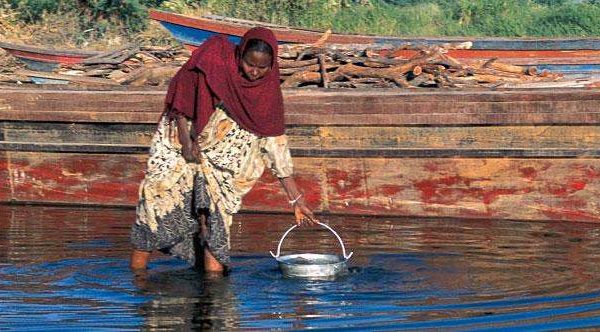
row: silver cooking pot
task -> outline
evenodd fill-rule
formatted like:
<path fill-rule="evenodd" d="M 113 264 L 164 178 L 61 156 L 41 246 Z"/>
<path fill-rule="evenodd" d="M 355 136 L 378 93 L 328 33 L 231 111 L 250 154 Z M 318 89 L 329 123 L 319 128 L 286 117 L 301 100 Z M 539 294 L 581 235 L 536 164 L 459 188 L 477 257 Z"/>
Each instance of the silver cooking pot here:
<path fill-rule="evenodd" d="M 320 222 L 316 223 L 326 228 L 332 232 L 338 240 L 342 249 L 342 256 L 331 254 L 317 254 L 311 253 L 295 254 L 280 256 L 281 252 L 281 247 L 284 240 L 289 233 L 299 225 L 294 225 L 285 232 L 279 242 L 276 255 L 270 250 L 270 254 L 276 259 L 284 277 L 316 278 L 319 279 L 323 278 L 327 279 L 348 273 L 347 261 L 353 254 L 353 252 L 346 254 L 344 243 L 338 234 L 329 226 Z"/>

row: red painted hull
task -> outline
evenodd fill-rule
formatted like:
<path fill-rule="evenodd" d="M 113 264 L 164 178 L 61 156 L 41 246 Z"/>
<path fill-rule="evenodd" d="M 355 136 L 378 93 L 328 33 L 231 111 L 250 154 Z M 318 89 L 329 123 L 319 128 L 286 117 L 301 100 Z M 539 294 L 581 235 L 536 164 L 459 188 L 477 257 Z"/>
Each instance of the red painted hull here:
<path fill-rule="evenodd" d="M 66 50 L 58 50 L 34 47 L 25 45 L 9 44 L 11 43 L 0 42 L 0 48 L 2 48 L 14 56 L 23 59 L 33 61 L 57 64 L 73 64 L 82 63 L 83 60 L 92 56 L 100 54 L 100 52 L 92 51 Z"/>
<path fill-rule="evenodd" d="M 285 90 L 287 131 L 295 161 L 296 178 L 311 205 L 321 212 L 339 214 L 414 216 L 600 222 L 596 200 L 600 193 L 600 89 L 565 89 L 548 91 L 447 91 L 414 93 L 403 91 L 343 91 Z M 54 91 L 13 89 L 0 91 L 0 201 L 89 205 L 134 206 L 147 157 L 147 147 L 161 109 L 164 91 Z M 250 211 L 289 211 L 289 206 L 277 180 L 266 172 L 259 183 L 244 199 L 244 209 Z"/>
<path fill-rule="evenodd" d="M 470 38 L 466 37 L 458 38 L 439 38 L 417 37 L 412 38 L 333 33 L 328 35 L 326 42 L 332 44 L 369 44 L 384 48 L 410 44 L 414 45 L 427 44 L 457 43 L 467 41 L 473 42 L 471 49 L 449 50 L 448 55 L 464 61 L 497 58 L 516 65 L 530 65 L 549 66 L 548 69 L 557 70 L 554 65 L 580 65 L 585 67 L 578 67 L 577 71 L 597 71 L 600 64 L 600 39 L 546 39 L 524 38 Z M 228 36 L 235 43 L 252 26 L 267 26 L 274 32 L 280 43 L 300 43 L 311 44 L 322 38 L 325 32 L 276 25 L 260 22 L 240 20 L 223 17 L 193 17 L 166 12 L 150 10 L 149 17 L 161 23 L 178 40 L 191 50 L 195 48 L 212 35 L 221 34 Z M 410 57 L 414 55 L 416 51 L 406 50 L 399 50 L 394 52 L 394 56 Z"/>

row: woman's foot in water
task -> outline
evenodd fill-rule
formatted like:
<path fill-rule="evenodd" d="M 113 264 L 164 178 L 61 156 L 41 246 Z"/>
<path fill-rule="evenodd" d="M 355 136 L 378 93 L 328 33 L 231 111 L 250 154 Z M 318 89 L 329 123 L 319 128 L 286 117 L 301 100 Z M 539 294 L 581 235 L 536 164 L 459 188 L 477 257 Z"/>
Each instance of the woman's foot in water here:
<path fill-rule="evenodd" d="M 207 248 L 204 248 L 204 271 L 207 275 L 222 276 L 226 273 L 226 270 L 224 266 L 220 263 L 218 261 Z"/>
<path fill-rule="evenodd" d="M 130 267 L 132 271 L 137 272 L 146 271 L 149 258 L 151 253 L 146 251 L 137 250 L 133 250 L 130 261 Z"/>

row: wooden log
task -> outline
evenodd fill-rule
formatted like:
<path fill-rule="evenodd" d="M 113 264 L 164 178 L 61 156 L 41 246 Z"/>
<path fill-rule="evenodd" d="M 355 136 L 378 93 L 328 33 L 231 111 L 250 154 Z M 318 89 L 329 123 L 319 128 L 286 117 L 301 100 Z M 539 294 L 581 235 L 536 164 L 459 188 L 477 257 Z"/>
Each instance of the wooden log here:
<path fill-rule="evenodd" d="M 326 65 L 325 56 L 321 53 L 318 57 L 320 69 L 321 81 L 322 85 L 324 88 L 328 88 L 329 80 Z"/>
<path fill-rule="evenodd" d="M 18 84 L 31 82 L 31 80 L 28 76 L 22 75 L 10 74 L 8 75 L 4 74 L 0 74 L 0 82 L 9 83 L 14 83 Z"/>
<path fill-rule="evenodd" d="M 99 57 L 90 58 L 83 60 L 83 64 L 119 64 L 124 61 L 128 59 L 134 55 L 139 51 L 139 45 L 128 45 L 119 49 Z"/>
<path fill-rule="evenodd" d="M 286 76 L 301 72 L 315 72 L 319 71 L 320 67 L 321 66 L 317 63 L 311 65 L 299 67 L 295 67 L 287 68 L 280 69 L 280 74 Z"/>
<path fill-rule="evenodd" d="M 303 84 L 318 84 L 323 82 L 322 75 L 320 72 L 308 71 L 303 71 L 301 72 L 297 72 L 285 79 L 285 80 L 281 85 L 282 88 L 290 88 L 297 87 Z M 332 73 L 327 73 L 328 78 L 329 82 L 334 81 L 341 80 L 345 77 L 336 72 Z"/>
<path fill-rule="evenodd" d="M 417 66 L 417 62 L 410 62 L 400 66 L 379 69 L 375 69 L 366 67 L 362 67 L 351 64 L 343 65 L 334 72 L 339 75 L 354 77 L 368 77 L 385 78 L 390 80 L 403 87 L 409 86 L 404 77 L 406 73 L 412 70 Z"/>
<path fill-rule="evenodd" d="M 434 75 L 427 73 L 423 73 L 408 81 L 408 83 L 412 86 L 416 87 L 425 86 L 433 86 L 437 85 Z"/>
<path fill-rule="evenodd" d="M 320 73 L 315 72 L 311 71 L 303 71 L 301 72 L 297 72 L 292 75 L 284 81 L 281 85 L 282 88 L 291 88 L 300 86 L 302 84 L 309 83 L 313 83 L 317 84 L 321 81 L 321 77 Z"/>
<path fill-rule="evenodd" d="M 471 76 L 465 76 L 461 77 L 457 76 L 449 77 L 450 81 L 457 83 L 469 84 L 478 83 L 491 83 L 506 82 L 519 83 L 524 81 L 520 78 L 516 77 L 501 76 L 486 74 L 476 74 Z"/>
<path fill-rule="evenodd" d="M 316 59 L 311 59 L 307 60 L 299 61 L 280 59 L 278 63 L 279 63 L 279 68 L 282 69 L 293 68 L 306 67 L 312 65 L 314 65 L 318 63 L 318 59 L 314 58 Z"/>
<path fill-rule="evenodd" d="M 64 80 L 76 83 L 96 85 L 117 85 L 120 84 L 110 79 L 70 75 L 66 75 L 44 72 L 38 72 L 20 69 L 15 71 L 16 75 L 20 75 L 34 77 L 48 78 L 49 79 Z"/>
<path fill-rule="evenodd" d="M 339 61 L 343 63 L 351 63 L 366 66 L 368 67 L 381 68 L 400 65 L 404 64 L 408 62 L 408 60 L 400 59 L 392 59 L 380 57 L 370 57 L 352 56 L 348 56 L 340 53 L 336 53 L 331 56 L 333 61 Z"/>
<path fill-rule="evenodd" d="M 415 66 L 412 70 L 412 75 L 417 76 L 419 76 L 423 71 L 422 67 L 420 66 Z"/>
<path fill-rule="evenodd" d="M 280 69 L 280 74 L 283 76 L 288 76 L 299 72 L 310 71 L 317 72 L 321 69 L 321 65 L 318 62 L 318 57 L 317 59 L 317 63 L 307 66 L 302 67 L 290 68 Z M 325 69 L 334 69 L 339 67 L 339 65 L 335 63 L 326 63 L 325 67 L 327 68 Z"/>
<path fill-rule="evenodd" d="M 482 67 L 495 69 L 501 71 L 518 74 L 528 75 L 533 76 L 537 73 L 537 68 L 533 66 L 527 67 L 517 66 L 500 62 L 499 62 L 497 58 L 487 61 Z"/>
<path fill-rule="evenodd" d="M 91 69 L 93 70 L 88 70 L 83 73 L 84 76 L 92 77 L 96 76 L 97 77 L 103 77 L 110 74 L 115 70 L 111 69 Z"/>

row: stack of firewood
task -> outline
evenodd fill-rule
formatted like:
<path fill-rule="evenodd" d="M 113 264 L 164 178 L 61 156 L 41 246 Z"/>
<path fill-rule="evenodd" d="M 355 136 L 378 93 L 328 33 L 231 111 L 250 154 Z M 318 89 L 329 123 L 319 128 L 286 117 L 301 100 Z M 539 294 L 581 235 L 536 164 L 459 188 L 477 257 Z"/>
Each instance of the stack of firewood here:
<path fill-rule="evenodd" d="M 162 86 L 167 85 L 171 78 L 183 63 L 189 59 L 190 52 L 184 48 L 127 46 L 116 50 L 102 53 L 96 56 L 84 59 L 82 63 L 74 64 L 62 64 L 51 72 L 27 69 L 22 65 L 13 65 L 0 76 L 0 82 L 24 84 L 33 82 L 32 78 L 38 78 L 77 85 L 95 86 L 100 85 L 116 86 L 120 85 L 143 86 Z"/>
<path fill-rule="evenodd" d="M 540 72 L 534 67 L 524 67 L 504 63 L 499 59 L 480 60 L 469 63 L 462 63 L 446 54 L 449 49 L 468 48 L 472 45 L 467 43 L 426 46 L 415 46 L 407 45 L 399 47 L 385 46 L 373 47 L 357 45 L 353 46 L 334 46 L 320 47 L 301 45 L 283 45 L 280 51 L 280 69 L 282 76 L 282 86 L 287 88 L 307 86 L 317 86 L 333 88 L 382 88 L 441 87 L 488 87 L 497 86 L 507 83 L 513 84 L 550 81 L 557 81 L 563 76 L 545 71 Z M 413 50 L 414 56 L 407 58 L 396 56 L 401 50 Z"/>
<path fill-rule="evenodd" d="M 352 45 L 313 44 L 309 45 L 288 44 L 280 46 L 278 58 L 281 76 L 281 87 L 286 88 L 311 87 L 340 88 L 404 88 L 427 87 L 433 88 L 452 87 L 488 87 L 560 80 L 563 76 L 545 71 L 540 72 L 534 67 L 517 66 L 505 63 L 500 59 L 479 60 L 468 63 L 462 63 L 446 54 L 449 49 L 470 48 L 471 42 L 457 44 L 447 44 L 430 46 Z M 62 65 L 52 72 L 35 72 L 21 68 L 0 72 L 0 81 L 28 83 L 26 78 L 37 77 L 83 85 L 166 86 L 182 64 L 189 59 L 190 52 L 183 48 L 170 48 L 128 46 L 85 59 L 83 63 L 72 65 Z M 408 57 L 398 55 L 408 50 L 414 55 Z"/>

